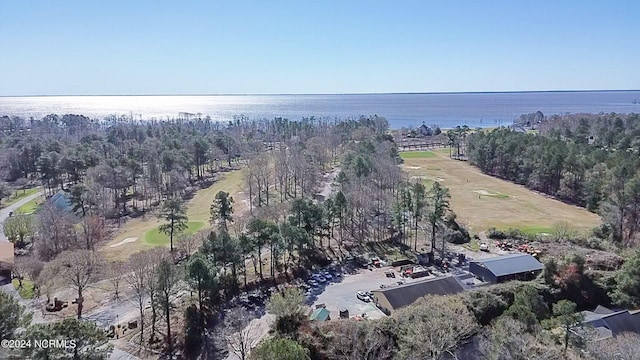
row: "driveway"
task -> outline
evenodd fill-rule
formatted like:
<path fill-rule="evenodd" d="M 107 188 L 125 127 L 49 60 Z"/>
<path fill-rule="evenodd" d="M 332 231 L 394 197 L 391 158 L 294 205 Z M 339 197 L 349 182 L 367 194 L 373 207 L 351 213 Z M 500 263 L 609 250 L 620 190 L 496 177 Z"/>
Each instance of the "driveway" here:
<path fill-rule="evenodd" d="M 0 241 L 7 241 L 2 224 L 3 224 L 5 220 L 9 217 L 9 213 L 14 212 L 19 208 L 24 205 L 33 200 L 43 195 L 43 191 L 40 191 L 24 198 L 8 206 L 0 211 Z"/>

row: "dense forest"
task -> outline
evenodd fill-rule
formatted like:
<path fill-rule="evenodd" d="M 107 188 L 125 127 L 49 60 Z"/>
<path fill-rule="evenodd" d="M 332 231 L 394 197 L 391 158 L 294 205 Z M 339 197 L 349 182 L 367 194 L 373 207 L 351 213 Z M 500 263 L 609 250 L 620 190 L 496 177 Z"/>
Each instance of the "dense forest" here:
<path fill-rule="evenodd" d="M 621 244 L 630 245 L 637 243 L 640 226 L 640 176 L 638 171 L 640 167 L 640 116 L 636 114 L 627 115 L 613 114 L 591 115 L 577 115 L 557 116 L 541 124 L 538 133 L 528 133 L 502 128 L 487 132 L 477 131 L 468 136 L 468 154 L 470 162 L 479 167 L 483 172 L 522 184 L 530 188 L 558 198 L 564 201 L 582 206 L 601 215 L 606 224 L 600 232 Z"/>

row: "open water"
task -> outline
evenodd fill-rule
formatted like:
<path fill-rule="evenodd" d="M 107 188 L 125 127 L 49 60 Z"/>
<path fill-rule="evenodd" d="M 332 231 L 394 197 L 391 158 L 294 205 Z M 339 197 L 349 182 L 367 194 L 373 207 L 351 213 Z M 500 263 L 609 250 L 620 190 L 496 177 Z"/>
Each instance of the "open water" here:
<path fill-rule="evenodd" d="M 572 113 L 625 113 L 640 112 L 640 91 L 604 91 L 570 92 L 451 93 L 397 94 L 311 95 L 228 95 L 198 96 L 53 96 L 31 97 L 0 97 L 0 115 L 21 116 L 25 118 L 41 118 L 48 114 L 79 114 L 101 119 L 111 115 L 124 115 L 139 119 L 166 119 L 183 117 L 187 113 L 202 117 L 208 116 L 217 121 L 226 121 L 240 115 L 253 119 L 281 117 L 292 119 L 314 116 L 318 118 L 356 118 L 361 115 L 377 115 L 386 117 L 392 128 L 414 127 L 423 123 L 448 128 L 466 124 L 471 127 L 490 127 L 509 124 L 521 114 L 541 111 L 546 115 Z"/>

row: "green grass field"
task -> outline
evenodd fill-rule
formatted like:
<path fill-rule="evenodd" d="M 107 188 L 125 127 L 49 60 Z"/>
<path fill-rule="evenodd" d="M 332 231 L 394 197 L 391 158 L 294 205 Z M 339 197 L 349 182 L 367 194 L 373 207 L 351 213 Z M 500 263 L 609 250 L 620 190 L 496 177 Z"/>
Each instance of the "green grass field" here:
<path fill-rule="evenodd" d="M 21 297 L 25 299 L 30 299 L 34 298 L 35 295 L 34 290 L 34 285 L 32 281 L 26 279 L 22 281 L 22 288 L 18 289 L 18 287 L 19 283 L 17 279 L 12 279 L 12 283 L 14 287 L 18 292 Z"/>
<path fill-rule="evenodd" d="M 43 202 L 44 201 L 42 197 L 38 197 L 38 198 L 32 200 L 17 209 L 16 213 L 27 214 L 31 214 L 35 212 Z"/>
<path fill-rule="evenodd" d="M 31 188 L 23 190 L 16 190 L 8 199 L 4 199 L 1 204 L 0 208 L 3 208 L 12 204 L 24 198 L 34 194 L 38 192 L 40 188 L 34 187 L 36 188 Z"/>
<path fill-rule="evenodd" d="M 537 193 L 519 185 L 484 174 L 467 162 L 449 159 L 449 148 L 433 150 L 433 157 L 411 156 L 412 152 L 400 153 L 406 159 L 402 168 L 413 178 L 419 178 L 426 183 L 430 180 L 438 181 L 441 185 L 450 189 L 451 197 L 450 203 L 452 209 L 458 216 L 458 220 L 473 233 L 484 231 L 491 227 L 499 229 L 516 228 L 527 234 L 552 233 L 553 224 L 564 221 L 570 223 L 577 232 L 585 232 L 600 224 L 601 220 L 599 216 L 579 207 L 573 206 Z"/>
<path fill-rule="evenodd" d="M 146 232 L 144 239 L 146 243 L 158 246 L 163 245 L 169 244 L 170 240 L 169 236 L 159 231 L 159 227 Z M 203 222 L 187 222 L 187 228 L 181 234 L 192 234 L 203 228 L 204 224 Z M 174 234 L 174 243 L 175 245 L 175 240 L 179 234 Z"/>
<path fill-rule="evenodd" d="M 408 152 L 401 152 L 399 156 L 403 159 L 407 159 L 426 158 L 430 158 L 435 157 L 435 153 L 431 151 L 412 151 Z"/>
<path fill-rule="evenodd" d="M 214 199 L 216 193 L 221 190 L 229 192 L 233 197 L 235 201 L 233 205 L 234 213 L 234 217 L 244 213 L 248 208 L 247 203 L 243 201 L 244 177 L 241 170 L 235 170 L 221 174 L 221 178 L 210 187 L 197 191 L 193 198 L 186 203 L 187 215 L 190 222 L 200 222 L 204 225 L 200 228 L 205 229 L 209 226 L 210 206 Z M 103 246 L 100 250 L 108 260 L 125 260 L 135 253 L 158 246 L 146 241 L 147 233 L 157 229 L 160 224 L 154 215 L 148 213 L 148 215 L 128 221 L 108 243 Z M 110 246 L 118 243 L 122 240 L 135 237 L 136 241 L 120 246 L 114 247 Z M 167 240 L 165 244 L 169 244 Z"/>

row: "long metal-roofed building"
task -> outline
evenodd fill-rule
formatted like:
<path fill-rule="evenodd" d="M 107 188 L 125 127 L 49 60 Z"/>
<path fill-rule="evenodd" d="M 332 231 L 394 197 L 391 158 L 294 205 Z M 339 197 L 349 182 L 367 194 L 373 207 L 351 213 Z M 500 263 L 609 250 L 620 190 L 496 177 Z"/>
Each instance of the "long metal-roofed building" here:
<path fill-rule="evenodd" d="M 388 315 L 402 307 L 412 304 L 418 299 L 427 295 L 452 295 L 466 290 L 468 286 L 455 276 L 448 276 L 437 278 L 411 282 L 407 284 L 372 290 L 374 304 Z"/>
<path fill-rule="evenodd" d="M 543 270 L 544 266 L 539 261 L 529 254 L 512 254 L 486 259 L 471 261 L 469 265 L 469 271 L 482 281 L 493 283 L 499 283 L 512 280 L 532 280 Z"/>

